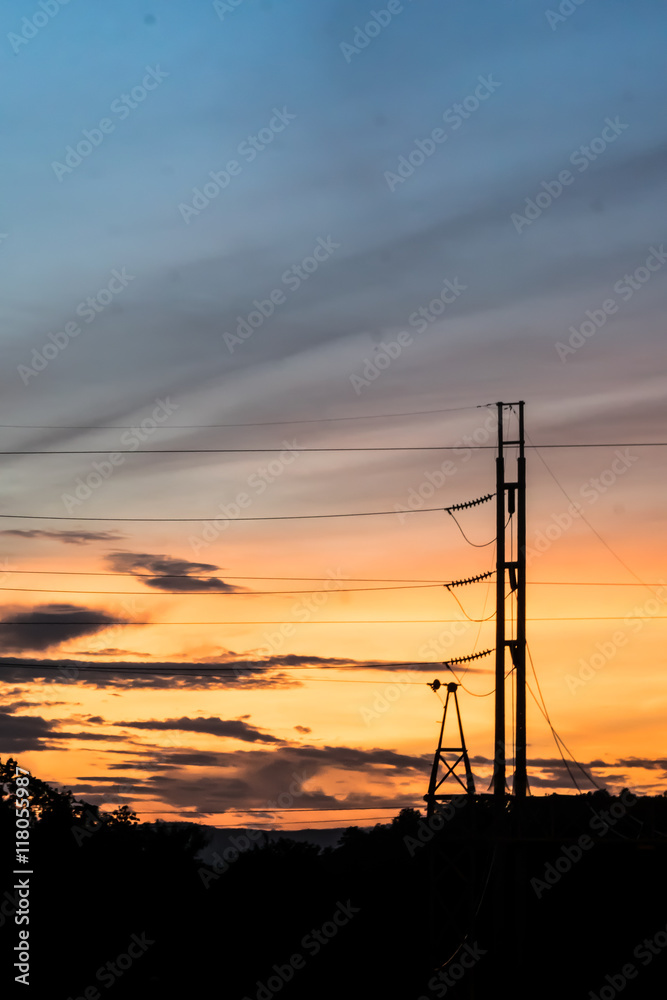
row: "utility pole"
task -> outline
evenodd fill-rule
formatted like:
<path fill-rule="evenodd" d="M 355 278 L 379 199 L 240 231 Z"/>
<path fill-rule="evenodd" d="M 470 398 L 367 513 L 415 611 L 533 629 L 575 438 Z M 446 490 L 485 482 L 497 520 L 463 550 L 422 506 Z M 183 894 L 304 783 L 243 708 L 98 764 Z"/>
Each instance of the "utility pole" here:
<path fill-rule="evenodd" d="M 526 467 L 525 452 L 524 401 L 518 403 L 519 411 L 519 452 L 517 462 L 517 607 L 516 642 L 514 649 L 514 660 L 516 671 L 516 720 L 514 793 L 517 798 L 525 798 L 527 790 L 527 778 L 526 755 L 527 750 L 526 729 Z"/>
<path fill-rule="evenodd" d="M 498 422 L 498 454 L 496 460 L 496 649 L 495 672 L 495 742 L 493 782 L 494 795 L 498 798 L 503 798 L 505 794 L 506 755 L 505 750 L 505 506 L 504 434 L 503 429 L 504 403 L 497 402 Z"/>
<path fill-rule="evenodd" d="M 509 646 L 516 675 L 516 709 L 515 762 L 513 792 L 517 798 L 524 798 L 527 791 L 526 744 L 526 478 L 525 451 L 524 400 L 517 403 L 497 403 L 498 421 L 498 455 L 496 461 L 496 531 L 497 539 L 496 572 L 496 635 L 495 746 L 493 784 L 494 796 L 504 798 L 506 781 L 505 714 L 505 649 Z M 515 635 L 507 637 L 505 595 L 508 571 L 511 591 L 516 593 L 517 618 Z M 503 422 L 505 410 L 518 407 L 519 434 L 517 440 L 505 440 Z M 506 552 L 506 514 L 517 516 L 516 558 Z M 506 481 L 505 451 L 507 447 L 518 447 L 515 481 Z"/>

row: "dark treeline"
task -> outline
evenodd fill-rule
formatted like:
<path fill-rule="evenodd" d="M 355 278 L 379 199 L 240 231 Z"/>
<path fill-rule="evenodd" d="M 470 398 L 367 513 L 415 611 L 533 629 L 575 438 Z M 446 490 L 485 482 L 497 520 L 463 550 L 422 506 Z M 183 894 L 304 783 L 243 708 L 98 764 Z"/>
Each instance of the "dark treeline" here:
<path fill-rule="evenodd" d="M 16 995 L 94 1000 L 100 997 L 146 998 L 207 996 L 229 1000 L 363 998 L 514 997 L 611 999 L 615 996 L 651 998 L 662 995 L 667 967 L 667 798 L 597 793 L 510 800 L 500 810 L 491 798 L 451 803 L 429 821 L 414 810 L 404 810 L 389 824 L 366 830 L 348 828 L 334 850 L 279 837 L 225 850 L 206 865 L 197 857 L 207 841 L 206 829 L 186 824 L 140 823 L 125 806 L 108 815 L 31 777 L 30 876 L 29 923 L 30 989 Z M 16 875 L 14 760 L 0 765 L 3 878 L 0 929 L 3 987 L 12 993 L 18 940 Z"/>

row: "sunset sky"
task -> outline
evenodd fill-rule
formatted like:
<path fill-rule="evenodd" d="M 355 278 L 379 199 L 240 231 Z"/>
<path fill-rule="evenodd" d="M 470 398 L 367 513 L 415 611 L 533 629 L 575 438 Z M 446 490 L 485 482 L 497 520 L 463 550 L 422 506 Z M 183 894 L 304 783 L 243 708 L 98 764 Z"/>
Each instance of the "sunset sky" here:
<path fill-rule="evenodd" d="M 213 825 L 367 823 L 422 802 L 443 707 L 426 682 L 451 679 L 441 664 L 494 646 L 493 578 L 455 590 L 464 610 L 442 584 L 493 570 L 494 503 L 458 516 L 471 546 L 442 508 L 494 492 L 495 401 L 526 401 L 526 431 L 534 444 L 609 443 L 606 447 L 528 450 L 528 642 L 551 722 L 577 760 L 606 787 L 647 792 L 667 790 L 664 660 L 667 597 L 665 471 L 665 434 L 664 301 L 666 282 L 664 5 L 656 0 L 598 0 L 548 7 L 540 0 L 379 0 L 256 0 L 91 4 L 5 0 L 1 16 L 5 136 L 0 251 L 4 281 L 0 421 L 4 469 L 0 507 L 1 668 L 0 753 L 93 803 L 132 805 L 142 818 L 188 818 Z M 493 696 L 493 655 L 462 668 L 461 712 L 480 792 L 488 790 L 493 741 Z M 528 695 L 529 780 L 533 794 L 575 790 L 544 718 Z"/>

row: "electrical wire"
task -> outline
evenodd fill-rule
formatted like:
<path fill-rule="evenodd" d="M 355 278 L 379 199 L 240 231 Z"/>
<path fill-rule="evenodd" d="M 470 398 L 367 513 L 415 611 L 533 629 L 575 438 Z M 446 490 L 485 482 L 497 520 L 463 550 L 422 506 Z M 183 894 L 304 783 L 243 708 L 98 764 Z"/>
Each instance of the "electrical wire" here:
<path fill-rule="evenodd" d="M 398 417 L 458 412 L 480 408 L 487 404 L 476 405 L 472 404 L 468 406 L 434 409 L 430 410 L 397 412 L 378 414 L 365 414 L 341 417 L 319 418 L 314 418 L 295 420 L 229 423 L 200 425 L 180 425 L 170 423 L 159 429 L 205 429 L 268 426 L 281 426 L 299 424 L 321 423 Z M 0 429 L 98 430 L 109 429 L 136 429 L 138 425 L 52 425 L 0 424 Z"/>
<path fill-rule="evenodd" d="M 489 868 L 479 901 L 472 918 L 473 922 L 477 919 L 489 884 L 491 873 L 495 864 L 497 849 L 494 847 Z M 448 966 L 456 957 L 466 943 L 472 931 L 472 926 L 464 937 L 459 945 L 450 957 L 443 963 L 432 970 L 434 972 L 440 971 Z"/>
<path fill-rule="evenodd" d="M 368 446 L 354 447 L 350 446 L 309 448 L 298 448 L 299 453 L 335 453 L 376 452 L 459 451 L 464 447 L 460 444 L 447 446 L 442 445 L 382 446 Z M 155 449 L 118 449 L 112 454 L 182 454 L 186 455 L 201 454 L 227 454 L 282 453 L 286 448 L 265 447 L 261 448 Z M 607 442 L 585 443 L 577 442 L 542 444 L 536 445 L 532 443 L 524 445 L 526 449 L 628 448 L 637 447 L 667 447 L 667 442 Z M 79 450 L 22 450 L 0 451 L 0 456 L 33 456 L 96 455 L 105 454 L 108 449 L 97 449 Z M 497 450 L 497 445 L 466 445 L 464 450 Z"/>
<path fill-rule="evenodd" d="M 641 584 L 650 590 L 650 586 L 643 581 L 611 547 L 580 510 L 579 515 L 584 522 L 616 560 Z M 553 480 L 571 505 L 573 502 L 566 491 L 541 455 L 538 449 L 534 447 L 538 457 Z M 528 434 L 525 435 L 530 440 Z M 638 448 L 638 445 L 633 446 Z M 630 445 L 625 447 L 631 447 Z"/>
<path fill-rule="evenodd" d="M 63 515 L 12 514 L 0 513 L 0 518 L 41 520 L 101 522 L 135 522 L 164 523 L 194 522 L 214 524 L 218 521 L 231 521 L 235 522 L 289 520 L 296 520 L 351 517 L 378 516 L 396 515 L 398 511 L 370 511 L 315 514 L 246 516 L 229 519 L 220 517 L 116 517 L 112 516 L 102 517 Z M 443 507 L 402 510 L 398 513 L 405 514 L 436 512 L 442 511 Z"/>
<path fill-rule="evenodd" d="M 445 507 L 445 511 L 451 516 L 464 539 L 470 545 L 474 547 L 483 548 L 491 544 L 496 541 L 495 536 L 486 543 L 475 543 L 470 539 L 468 538 L 453 512 Z"/>
<path fill-rule="evenodd" d="M 0 591 L 39 593 L 66 593 L 91 595 L 158 596 L 185 596 L 228 597 L 232 596 L 241 597 L 290 595 L 322 593 L 314 590 L 244 591 L 169 591 L 165 590 L 143 591 L 112 591 L 44 588 L 0 587 Z M 423 584 L 419 585 L 411 585 L 383 587 L 337 588 L 329 592 L 332 594 L 377 592 L 420 589 L 440 589 L 444 584 Z M 194 577 L 184 577 L 199 582 L 200 578 Z M 144 578 L 140 576 L 135 578 L 139 582 L 150 577 Z M 204 578 L 214 580 L 214 577 Z M 158 580 L 166 577 L 157 577 Z"/>
<path fill-rule="evenodd" d="M 307 621 L 265 620 L 201 621 L 178 622 L 164 621 L 138 621 L 134 622 L 120 621 L 96 621 L 76 622 L 75 625 L 93 625 L 109 627 L 124 626 L 198 626 L 287 624 L 292 625 L 328 625 L 413 624 L 459 623 L 461 619 L 393 619 L 362 620 L 325 620 Z M 667 620 L 667 616 L 650 615 L 634 616 L 621 615 L 617 616 L 544 617 L 527 618 L 527 620 L 533 622 L 590 621 L 649 620 Z M 38 621 L 27 621 L 20 620 L 1 620 L 0 625 L 28 625 L 32 627 L 38 625 L 72 625 L 71 621 L 42 622 Z M 486 619 L 470 618 L 471 622 L 478 623 Z"/>
<path fill-rule="evenodd" d="M 88 571 L 70 571 L 43 569 L 6 569 L 0 566 L 0 579 L 7 574 L 56 575 L 115 577 L 138 578 L 136 573 Z M 627 587 L 643 586 L 656 587 L 667 586 L 664 581 L 658 583 L 594 581 L 541 581 L 529 581 L 529 586 L 591 586 L 600 587 L 604 586 Z M 443 586 L 442 580 L 413 578 L 364 578 L 344 577 L 344 583 L 361 582 L 424 584 Z M 331 577 L 269 576 L 231 576 L 225 573 L 225 580 L 270 580 L 327 582 Z M 460 585 L 469 582 L 481 582 L 489 575 L 493 575 L 497 571 L 493 570 L 486 574 L 482 574 L 464 581 L 450 581 L 450 586 Z M 166 574 L 150 574 L 142 573 L 139 579 L 162 579 Z M 215 573 L 197 573 L 197 579 L 213 579 L 220 570 L 216 570 Z M 192 579 L 192 574 L 168 573 L 169 578 Z"/>
<path fill-rule="evenodd" d="M 559 741 L 571 757 L 574 763 L 581 771 L 588 780 L 599 790 L 603 789 L 589 773 L 579 763 L 561 738 L 557 733 L 550 719 L 549 715 L 536 671 L 529 645 L 527 642 L 526 646 L 531 666 L 543 707 L 539 703 L 528 682 L 526 682 L 532 696 L 546 720 L 550 728 L 562 759 L 572 779 L 576 789 L 580 791 L 577 781 L 571 773 L 569 766 L 564 757 L 560 748 Z"/>

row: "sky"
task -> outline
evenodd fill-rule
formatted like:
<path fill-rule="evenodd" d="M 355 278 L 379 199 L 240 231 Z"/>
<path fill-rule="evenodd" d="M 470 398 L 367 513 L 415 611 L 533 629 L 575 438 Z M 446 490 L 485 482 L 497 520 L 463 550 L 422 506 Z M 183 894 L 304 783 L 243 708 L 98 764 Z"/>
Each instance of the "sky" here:
<path fill-rule="evenodd" d="M 492 578 L 449 592 L 442 584 L 492 571 L 494 503 L 460 512 L 461 530 L 442 508 L 494 492 L 495 401 L 525 401 L 528 454 L 528 643 L 550 722 L 578 762 L 604 787 L 657 793 L 667 789 L 667 757 L 664 745 L 665 469 L 664 433 L 665 147 L 664 5 L 657 1 L 405 0 L 371 6 L 360 0 L 249 0 L 152 4 L 5 0 L 0 18 L 5 135 L 0 251 L 3 274 L 0 424 L 4 469 L 0 499 L 0 749 L 41 777 L 107 809 L 127 802 L 145 819 L 189 819 L 213 825 L 362 825 L 422 803 L 443 707 L 427 682 L 452 679 L 442 662 L 494 647 Z M 462 717 L 479 791 L 489 788 L 493 739 L 493 655 L 460 668 Z M 592 787 L 576 765 L 566 768 L 538 701 L 528 694 L 529 783 L 537 795 Z M 516 408 L 506 411 L 507 433 L 516 431 Z"/>

